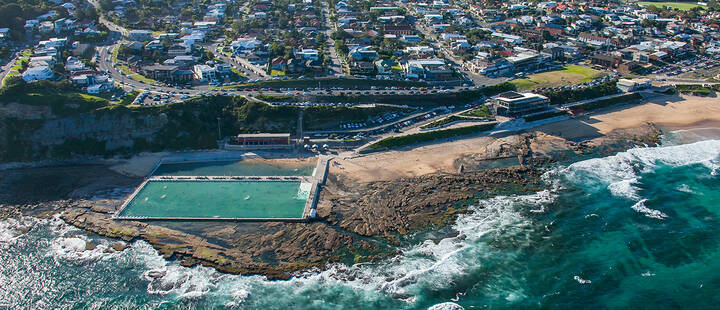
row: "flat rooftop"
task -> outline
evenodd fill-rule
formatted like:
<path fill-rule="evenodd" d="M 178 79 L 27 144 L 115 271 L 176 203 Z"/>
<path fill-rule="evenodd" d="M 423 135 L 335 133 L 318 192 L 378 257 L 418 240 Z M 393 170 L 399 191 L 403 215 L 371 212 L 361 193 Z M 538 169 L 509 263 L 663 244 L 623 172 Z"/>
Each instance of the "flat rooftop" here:
<path fill-rule="evenodd" d="M 502 100 L 507 102 L 511 102 L 524 100 L 531 99 L 539 99 L 543 100 L 548 99 L 548 98 L 542 95 L 533 93 L 520 93 L 513 91 L 510 91 L 499 94 L 496 98 Z"/>
<path fill-rule="evenodd" d="M 291 137 L 289 133 L 259 133 L 257 134 L 238 134 L 237 137 L 242 138 L 259 138 L 278 137 L 287 138 Z"/>

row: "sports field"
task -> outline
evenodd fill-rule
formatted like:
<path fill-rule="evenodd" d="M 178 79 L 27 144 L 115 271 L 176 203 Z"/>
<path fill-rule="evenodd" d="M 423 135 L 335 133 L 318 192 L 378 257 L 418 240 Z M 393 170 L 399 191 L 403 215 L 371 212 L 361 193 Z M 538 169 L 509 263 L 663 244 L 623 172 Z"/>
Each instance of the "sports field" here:
<path fill-rule="evenodd" d="M 602 71 L 596 70 L 588 67 L 576 65 L 569 65 L 560 70 L 546 72 L 530 75 L 525 78 L 514 80 L 510 82 L 515 85 L 518 90 L 527 90 L 545 87 L 555 87 L 571 85 L 587 82 L 606 75 Z"/>
<path fill-rule="evenodd" d="M 664 8 L 668 7 L 679 10 L 686 11 L 696 7 L 702 7 L 695 2 L 637 2 L 638 5 L 650 5 L 655 6 L 660 8 Z"/>

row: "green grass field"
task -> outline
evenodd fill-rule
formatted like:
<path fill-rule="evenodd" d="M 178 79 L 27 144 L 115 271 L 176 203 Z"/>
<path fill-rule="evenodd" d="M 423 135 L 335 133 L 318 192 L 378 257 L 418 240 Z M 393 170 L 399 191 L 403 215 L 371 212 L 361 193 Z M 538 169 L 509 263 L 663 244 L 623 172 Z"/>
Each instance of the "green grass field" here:
<path fill-rule="evenodd" d="M 687 11 L 692 9 L 696 7 L 702 7 L 695 2 L 637 2 L 638 5 L 651 5 L 656 7 L 663 8 L 669 7 L 673 9 L 679 9 L 677 10 Z"/>
<path fill-rule="evenodd" d="M 146 77 L 140 74 L 134 72 L 128 67 L 124 65 L 119 65 L 118 67 L 125 75 L 134 80 L 142 82 L 148 84 L 153 84 L 158 82 L 154 80 Z"/>
<path fill-rule="evenodd" d="M 571 65 L 565 67 L 561 70 L 540 73 L 527 76 L 526 78 L 514 80 L 510 82 L 515 85 L 518 90 L 527 90 L 544 87 L 555 87 L 572 85 L 591 81 L 606 74 L 601 71 L 587 67 L 575 65 Z"/>

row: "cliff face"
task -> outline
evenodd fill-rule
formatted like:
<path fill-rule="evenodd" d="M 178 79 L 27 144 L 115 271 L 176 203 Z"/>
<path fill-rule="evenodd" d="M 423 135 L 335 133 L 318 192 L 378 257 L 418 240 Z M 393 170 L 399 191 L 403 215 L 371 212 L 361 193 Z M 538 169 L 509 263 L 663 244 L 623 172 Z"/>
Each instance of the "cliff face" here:
<path fill-rule="evenodd" d="M 60 145 L 68 139 L 92 139 L 106 142 L 106 150 L 113 150 L 124 147 L 132 147 L 134 139 L 141 138 L 147 140 L 151 139 L 153 135 L 164 127 L 168 121 L 167 116 L 163 113 L 156 115 L 142 115 L 136 116 L 123 113 L 104 113 L 100 115 L 92 114 L 84 114 L 80 116 L 46 120 L 39 129 L 35 130 L 30 136 L 31 140 L 45 146 Z"/>
<path fill-rule="evenodd" d="M 78 154 L 96 155 L 125 148 L 133 149 L 137 141 L 144 141 L 151 142 L 154 136 L 168 124 L 168 118 L 165 113 L 151 114 L 138 114 L 110 111 L 96 111 L 69 116 L 59 117 L 51 112 L 49 108 L 13 103 L 8 104 L 0 104 L 0 161 L 20 161 L 33 160 L 66 155 L 73 153 Z"/>

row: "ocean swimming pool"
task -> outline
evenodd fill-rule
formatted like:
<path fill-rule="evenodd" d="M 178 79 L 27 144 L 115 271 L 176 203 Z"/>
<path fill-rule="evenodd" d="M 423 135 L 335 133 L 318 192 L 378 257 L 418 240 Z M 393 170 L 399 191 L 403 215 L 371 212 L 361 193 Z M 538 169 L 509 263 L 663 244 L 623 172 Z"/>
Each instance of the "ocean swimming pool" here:
<path fill-rule="evenodd" d="M 148 180 L 117 216 L 121 218 L 172 219 L 301 219 L 312 187 L 311 183 L 296 181 L 244 181 L 228 180 L 222 181 L 206 180 L 202 181 L 190 180 Z"/>

